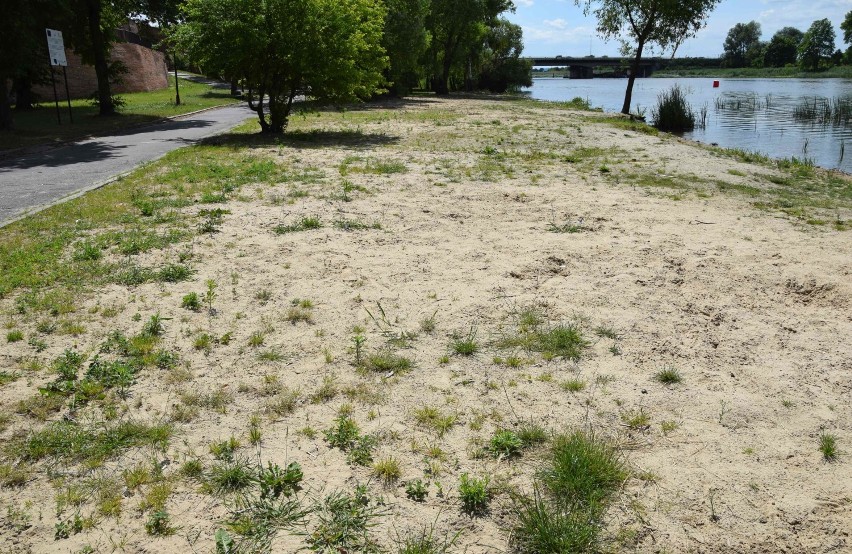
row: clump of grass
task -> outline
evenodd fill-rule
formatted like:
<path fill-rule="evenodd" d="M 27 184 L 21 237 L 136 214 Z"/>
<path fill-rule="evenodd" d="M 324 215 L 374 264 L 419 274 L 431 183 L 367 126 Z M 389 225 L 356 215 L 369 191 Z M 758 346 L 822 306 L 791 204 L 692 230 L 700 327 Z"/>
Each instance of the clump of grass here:
<path fill-rule="evenodd" d="M 429 484 L 424 482 L 420 479 L 407 482 L 405 487 L 406 495 L 408 498 L 416 502 L 423 502 L 428 495 Z"/>
<path fill-rule="evenodd" d="M 317 216 L 307 216 L 302 218 L 292 225 L 287 225 L 281 224 L 274 227 L 273 231 L 278 234 L 284 234 L 318 229 L 322 227 L 322 222 Z"/>
<path fill-rule="evenodd" d="M 479 346 L 476 340 L 476 329 L 472 327 L 466 335 L 454 338 L 451 344 L 452 350 L 457 354 L 464 356 L 471 356 L 479 350 Z"/>
<path fill-rule="evenodd" d="M 686 99 L 686 91 L 678 85 L 674 85 L 671 89 L 661 92 L 658 97 L 656 106 L 652 108 L 651 115 L 655 127 L 663 131 L 672 132 L 684 132 L 694 129 L 696 120 L 695 114 Z"/>
<path fill-rule="evenodd" d="M 201 307 L 201 302 L 199 296 L 196 292 L 191 292 L 182 297 L 181 307 L 193 311 L 199 311 Z"/>
<path fill-rule="evenodd" d="M 301 398 L 301 393 L 297 390 L 291 390 L 286 387 L 281 387 L 266 404 L 265 408 L 268 413 L 278 417 L 283 417 L 293 412 Z"/>
<path fill-rule="evenodd" d="M 682 382 L 682 377 L 679 371 L 675 367 L 667 366 L 653 375 L 655 380 L 663 384 L 677 384 Z"/>
<path fill-rule="evenodd" d="M 578 361 L 581 357 L 583 352 L 591 343 L 584 337 L 581 329 L 576 324 L 545 325 L 543 316 L 536 310 L 532 308 L 528 308 L 521 311 L 517 316 L 518 334 L 504 339 L 499 343 L 501 347 L 508 348 L 519 347 L 531 352 L 537 352 L 549 359 L 560 357 L 573 361 Z"/>
<path fill-rule="evenodd" d="M 522 449 L 524 444 L 520 437 L 513 431 L 504 429 L 494 433 L 489 442 L 487 449 L 492 456 L 497 457 L 511 458 L 520 455 Z"/>
<path fill-rule="evenodd" d="M 347 416 L 341 415 L 335 421 L 335 425 L 324 432 L 325 438 L 329 445 L 348 453 L 348 460 L 359 465 L 369 465 L 372 461 L 372 453 L 378 441 L 371 435 L 363 435 L 357 423 Z"/>
<path fill-rule="evenodd" d="M 835 435 L 825 433 L 821 433 L 819 440 L 819 449 L 823 456 L 823 459 L 828 462 L 832 462 L 836 460 L 838 456 L 838 452 L 836 443 L 837 439 Z"/>
<path fill-rule="evenodd" d="M 397 539 L 397 554 L 449 554 L 459 535 L 458 533 L 452 537 L 446 537 L 439 538 L 435 533 L 434 527 L 430 527 L 421 530 L 416 534 Z"/>
<path fill-rule="evenodd" d="M 398 480 L 401 476 L 401 470 L 399 462 L 395 457 L 391 456 L 380 460 L 373 465 L 373 473 L 382 480 L 385 485 L 389 485 Z"/>
<path fill-rule="evenodd" d="M 308 533 L 306 539 L 311 550 L 318 553 L 347 552 L 369 554 L 377 554 L 380 550 L 379 546 L 371 537 L 369 531 L 377 523 L 376 519 L 383 514 L 379 505 L 368 496 L 366 486 L 358 485 L 353 493 L 338 491 L 327 496 L 318 507 L 316 514 L 316 524 Z"/>
<path fill-rule="evenodd" d="M 651 419 L 649 414 L 645 412 L 644 408 L 640 408 L 637 412 L 636 410 L 622 414 L 621 419 L 630 429 L 635 430 L 648 429 Z"/>
<path fill-rule="evenodd" d="M 483 478 L 470 477 L 468 473 L 463 473 L 460 478 L 459 489 L 459 495 L 463 511 L 472 515 L 480 515 L 486 512 L 491 496 L 491 491 L 489 488 L 489 481 L 487 477 Z"/>
<path fill-rule="evenodd" d="M 40 430 L 33 433 L 14 446 L 15 450 L 27 460 L 37 461 L 47 457 L 81 461 L 91 464 L 98 464 L 124 450 L 135 447 L 150 446 L 165 448 L 173 432 L 171 425 L 163 424 L 151 426 L 131 421 L 126 421 L 113 425 L 106 425 L 90 427 L 67 421 L 62 421 L 51 424 Z"/>
<path fill-rule="evenodd" d="M 313 309 L 314 305 L 312 301 L 308 299 L 293 299 L 291 302 L 291 306 L 285 316 L 286 320 L 295 325 L 300 322 L 311 323 L 313 322 Z"/>
<path fill-rule="evenodd" d="M 586 382 L 582 380 L 576 379 L 572 379 L 561 383 L 560 385 L 562 389 L 569 392 L 576 393 L 584 390 L 586 386 Z"/>
<path fill-rule="evenodd" d="M 599 548 L 599 539 L 607 508 L 629 475 L 626 464 L 612 444 L 590 433 L 578 431 L 556 437 L 546 467 L 539 473 L 533 496 L 515 496 L 516 519 L 510 542 L 515 551 L 525 554 L 534 554 L 544 552 L 596 552 Z"/>
<path fill-rule="evenodd" d="M 435 431 L 439 437 L 443 437 L 457 422 L 457 416 L 453 414 L 444 414 L 439 409 L 432 407 L 424 407 L 416 410 L 414 414 L 417 422 L 422 425 Z"/>
<path fill-rule="evenodd" d="M 23 332 L 19 330 L 10 330 L 6 336 L 7 342 L 12 343 L 19 342 L 23 340 L 24 336 Z"/>
<path fill-rule="evenodd" d="M 316 404 L 329 401 L 339 394 L 339 389 L 337 383 L 337 378 L 333 375 L 327 375 L 323 377 L 323 381 L 319 388 L 315 392 L 311 394 L 309 399 L 311 403 Z"/>
<path fill-rule="evenodd" d="M 404 373 L 410 371 L 413 366 L 413 362 L 408 358 L 396 354 L 389 349 L 385 349 L 365 357 L 362 364 L 363 369 L 373 372 L 382 373 Z"/>
<path fill-rule="evenodd" d="M 256 477 L 256 472 L 252 465 L 248 460 L 237 458 L 213 465 L 206 480 L 207 486 L 212 493 L 221 495 L 233 493 L 245 490 L 254 484 Z"/>

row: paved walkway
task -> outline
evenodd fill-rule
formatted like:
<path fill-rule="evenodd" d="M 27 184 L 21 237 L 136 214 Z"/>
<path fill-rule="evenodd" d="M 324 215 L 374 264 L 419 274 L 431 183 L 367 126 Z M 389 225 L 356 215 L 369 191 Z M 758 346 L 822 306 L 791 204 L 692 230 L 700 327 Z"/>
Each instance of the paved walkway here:
<path fill-rule="evenodd" d="M 74 196 L 99 185 L 113 177 L 128 171 L 142 163 L 158 158 L 170 151 L 195 142 L 203 138 L 226 131 L 255 114 L 242 103 L 141 127 L 125 130 L 114 135 L 82 140 L 68 145 L 17 158 L 0 161 L 0 227 L 25 214 Z"/>

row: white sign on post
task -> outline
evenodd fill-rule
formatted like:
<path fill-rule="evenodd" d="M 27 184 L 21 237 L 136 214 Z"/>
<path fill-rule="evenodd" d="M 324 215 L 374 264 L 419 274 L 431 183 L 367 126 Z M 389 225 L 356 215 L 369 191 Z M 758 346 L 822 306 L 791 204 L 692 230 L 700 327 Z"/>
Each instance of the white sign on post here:
<path fill-rule="evenodd" d="M 60 31 L 50 29 L 46 29 L 46 33 L 50 60 L 51 66 L 67 66 L 67 62 L 62 32 Z"/>

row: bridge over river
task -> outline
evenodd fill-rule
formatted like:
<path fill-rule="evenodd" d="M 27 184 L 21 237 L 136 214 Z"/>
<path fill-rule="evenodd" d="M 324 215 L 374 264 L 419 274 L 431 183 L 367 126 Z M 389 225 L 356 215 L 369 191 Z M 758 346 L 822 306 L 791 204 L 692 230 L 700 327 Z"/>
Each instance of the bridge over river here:
<path fill-rule="evenodd" d="M 554 57 L 529 57 L 524 59 L 531 61 L 534 67 L 568 67 L 570 79 L 591 79 L 595 68 L 610 68 L 615 71 L 622 70 L 626 77 L 629 73 L 631 59 L 618 57 L 578 57 L 556 56 Z M 638 77 L 648 77 L 656 70 L 663 66 L 667 60 L 662 58 L 641 59 Z"/>

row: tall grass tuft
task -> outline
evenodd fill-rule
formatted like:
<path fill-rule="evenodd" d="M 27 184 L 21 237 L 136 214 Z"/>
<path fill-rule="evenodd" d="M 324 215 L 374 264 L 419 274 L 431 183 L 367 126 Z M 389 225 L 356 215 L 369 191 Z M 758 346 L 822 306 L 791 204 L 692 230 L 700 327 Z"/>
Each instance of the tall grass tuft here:
<path fill-rule="evenodd" d="M 555 438 L 547 466 L 538 476 L 534 495 L 515 497 L 516 520 L 510 540 L 513 550 L 522 554 L 537 554 L 547 552 L 599 552 L 600 536 L 607 508 L 630 473 L 622 456 L 614 446 L 604 439 L 582 430 Z"/>
<path fill-rule="evenodd" d="M 662 92 L 658 95 L 657 104 L 651 111 L 651 115 L 654 122 L 654 126 L 661 130 L 669 132 L 683 132 L 695 129 L 696 118 L 691 106 L 687 101 L 685 90 L 678 85 L 674 85 L 671 89 Z"/>
<path fill-rule="evenodd" d="M 844 126 L 852 124 L 852 96 L 828 98 L 817 97 L 803 100 L 799 105 L 795 107 L 793 114 L 796 120 L 824 125 L 831 125 Z"/>

